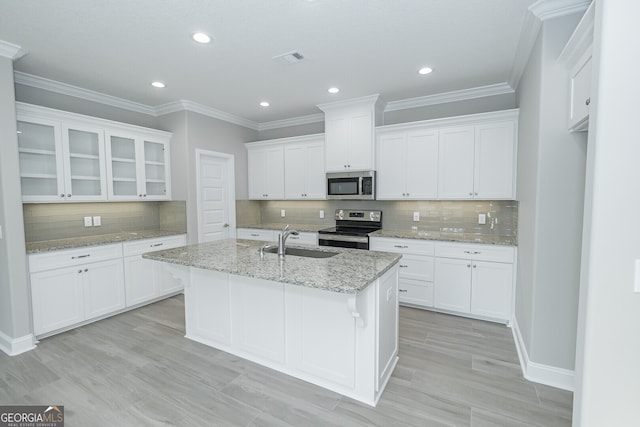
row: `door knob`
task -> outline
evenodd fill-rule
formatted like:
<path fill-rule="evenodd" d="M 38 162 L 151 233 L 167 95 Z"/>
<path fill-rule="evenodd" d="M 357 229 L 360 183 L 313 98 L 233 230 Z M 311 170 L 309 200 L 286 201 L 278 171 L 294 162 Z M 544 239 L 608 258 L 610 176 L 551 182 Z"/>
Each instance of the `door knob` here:
<path fill-rule="evenodd" d="M 229 225 L 230 224 L 226 223 L 222 226 L 225 228 L 229 227 Z"/>

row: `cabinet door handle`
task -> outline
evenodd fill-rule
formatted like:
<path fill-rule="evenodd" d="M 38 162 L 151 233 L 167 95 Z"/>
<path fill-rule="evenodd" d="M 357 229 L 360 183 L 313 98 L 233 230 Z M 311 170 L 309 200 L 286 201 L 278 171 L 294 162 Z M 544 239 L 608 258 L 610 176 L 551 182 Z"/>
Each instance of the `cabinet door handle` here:
<path fill-rule="evenodd" d="M 73 256 L 72 255 L 72 259 L 79 259 L 83 258 L 90 257 L 90 254 L 85 254 L 87 255 Z"/>
<path fill-rule="evenodd" d="M 409 247 L 406 245 L 394 245 L 395 248 L 401 248 L 405 249 Z"/>
<path fill-rule="evenodd" d="M 80 269 L 79 271 L 78 269 L 78 274 L 81 274 L 82 273 L 82 269 Z"/>
<path fill-rule="evenodd" d="M 250 236 L 257 237 L 261 236 L 260 235 L 256 233 L 251 233 Z"/>
<path fill-rule="evenodd" d="M 161 246 L 164 244 L 162 243 L 157 243 L 155 244 L 151 244 L 150 247 L 156 247 Z"/>
<path fill-rule="evenodd" d="M 473 193 L 471 192 L 469 192 L 469 196 L 473 196 Z"/>
<path fill-rule="evenodd" d="M 69 193 L 65 196 L 68 198 L 69 198 L 73 195 Z"/>
<path fill-rule="evenodd" d="M 590 104 L 590 98 L 591 97 L 587 98 L 585 102 L 586 106 L 589 106 Z"/>
<path fill-rule="evenodd" d="M 404 293 L 409 291 L 404 289 L 399 289 L 398 292 Z"/>
<path fill-rule="evenodd" d="M 399 265 L 400 268 L 408 268 L 408 265 Z"/>
<path fill-rule="evenodd" d="M 473 268 L 477 268 L 477 265 L 475 264 L 474 263 Z"/>
<path fill-rule="evenodd" d="M 60 197 L 63 198 L 66 196 L 64 194 L 60 194 Z"/>
<path fill-rule="evenodd" d="M 481 254 L 481 252 L 479 251 L 470 251 L 466 250 L 465 252 L 464 250 L 464 253 L 469 254 L 475 255 L 477 254 Z"/>
<path fill-rule="evenodd" d="M 88 268 L 86 268 L 85 267 L 84 272 L 88 272 Z"/>
<path fill-rule="evenodd" d="M 471 264 L 467 264 L 467 267 L 470 268 L 471 266 Z"/>

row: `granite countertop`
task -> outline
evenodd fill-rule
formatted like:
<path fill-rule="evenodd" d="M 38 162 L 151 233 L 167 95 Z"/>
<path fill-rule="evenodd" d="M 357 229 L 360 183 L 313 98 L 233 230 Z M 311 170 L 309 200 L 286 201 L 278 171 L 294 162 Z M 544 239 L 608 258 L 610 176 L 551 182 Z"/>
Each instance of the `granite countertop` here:
<path fill-rule="evenodd" d="M 298 224 L 290 223 L 290 229 L 296 230 L 300 232 L 316 232 L 323 229 L 329 228 L 335 225 L 327 224 L 322 225 L 314 224 Z M 237 228 L 247 228 L 260 229 L 277 230 L 281 230 L 287 224 L 277 223 L 262 223 L 260 224 L 238 225 Z"/>
<path fill-rule="evenodd" d="M 265 253 L 262 259 L 258 251 L 265 242 L 237 239 L 230 239 L 221 241 L 194 245 L 147 253 L 142 257 L 154 260 L 181 265 L 290 284 L 320 289 L 335 292 L 352 294 L 362 290 L 396 264 L 402 256 L 398 254 L 351 249 L 290 245 L 286 247 L 294 247 L 339 253 L 331 258 L 310 258 L 288 255 L 281 263 L 277 254 Z"/>
<path fill-rule="evenodd" d="M 185 234 L 185 232 L 170 231 L 157 229 L 159 230 L 147 230 L 131 232 L 125 232 L 109 234 L 71 238 L 33 242 L 26 243 L 27 254 L 32 254 L 58 250 L 70 249 L 90 246 L 103 245 L 122 242 L 161 237 Z"/>
<path fill-rule="evenodd" d="M 443 232 L 418 230 L 419 231 L 405 230 L 383 229 L 369 234 L 370 237 L 382 237 L 397 238 L 416 239 L 467 243 L 488 244 L 510 246 L 517 246 L 517 239 L 512 236 L 488 235 L 482 235 L 471 233 Z"/>

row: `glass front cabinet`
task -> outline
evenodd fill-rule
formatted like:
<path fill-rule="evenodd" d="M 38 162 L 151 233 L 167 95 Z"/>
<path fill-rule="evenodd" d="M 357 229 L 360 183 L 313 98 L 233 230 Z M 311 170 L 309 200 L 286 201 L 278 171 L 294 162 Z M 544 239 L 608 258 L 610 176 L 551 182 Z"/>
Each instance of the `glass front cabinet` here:
<path fill-rule="evenodd" d="M 16 102 L 18 121 L 17 125 L 21 181 L 23 202 L 80 202 L 95 201 L 170 200 L 170 158 L 169 147 L 170 133 L 50 109 Z"/>

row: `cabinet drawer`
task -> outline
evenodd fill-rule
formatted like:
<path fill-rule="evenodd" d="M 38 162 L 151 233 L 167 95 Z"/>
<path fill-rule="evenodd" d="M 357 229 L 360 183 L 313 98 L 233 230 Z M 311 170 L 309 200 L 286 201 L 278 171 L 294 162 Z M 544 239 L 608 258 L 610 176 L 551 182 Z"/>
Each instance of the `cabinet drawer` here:
<path fill-rule="evenodd" d="M 399 274 L 401 278 L 405 278 L 429 281 L 433 281 L 434 263 L 434 258 L 429 256 L 409 254 L 403 254 L 403 255 L 399 263 Z"/>
<path fill-rule="evenodd" d="M 317 233 L 305 232 L 300 232 L 298 236 L 290 235 L 287 239 L 287 243 L 297 244 L 312 245 L 318 245 L 318 240 Z M 274 235 L 278 235 L 275 232 Z"/>
<path fill-rule="evenodd" d="M 433 307 L 433 300 L 434 290 L 432 282 L 425 282 L 409 279 L 401 279 L 399 282 L 399 302 L 413 304 L 428 307 Z"/>
<path fill-rule="evenodd" d="M 370 237 L 370 250 L 410 254 L 434 255 L 434 241 L 429 241 L 414 239 L 402 239 L 378 237 Z"/>
<path fill-rule="evenodd" d="M 436 244 L 435 253 L 437 257 L 462 259 L 510 263 L 514 263 L 515 248 L 506 246 L 488 245 L 481 245 L 458 243 L 439 243 Z"/>
<path fill-rule="evenodd" d="M 149 252 L 178 247 L 186 245 L 186 235 L 179 235 L 177 236 L 170 236 L 158 238 L 139 240 L 140 241 L 127 242 L 123 243 L 123 248 L 124 256 L 130 256 L 143 254 Z"/>
<path fill-rule="evenodd" d="M 272 230 L 259 229 L 241 228 L 237 228 L 236 235 L 238 239 L 256 240 L 265 241 L 275 241 L 275 236 Z"/>
<path fill-rule="evenodd" d="M 118 244 L 95 246 L 77 249 L 50 252 L 46 253 L 29 255 L 29 264 L 30 272 L 34 272 L 83 264 L 87 263 L 112 259 L 122 257 L 122 243 Z"/>

